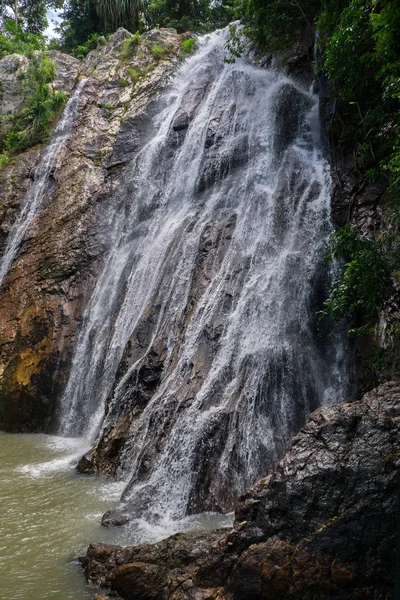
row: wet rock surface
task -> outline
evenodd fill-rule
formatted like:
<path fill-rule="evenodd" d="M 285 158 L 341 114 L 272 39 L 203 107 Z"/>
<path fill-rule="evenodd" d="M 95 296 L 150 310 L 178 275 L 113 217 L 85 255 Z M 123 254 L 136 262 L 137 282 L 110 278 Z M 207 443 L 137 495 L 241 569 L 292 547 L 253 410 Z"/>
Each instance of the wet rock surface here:
<path fill-rule="evenodd" d="M 274 473 L 261 480 L 243 495 L 236 508 L 234 529 L 227 534 L 223 532 L 178 534 L 157 544 L 124 549 L 100 544 L 90 546 L 85 561 L 85 570 L 89 582 L 111 588 L 123 598 L 193 599 L 197 598 L 247 600 L 274 598 L 331 599 L 385 599 L 391 597 L 394 580 L 395 537 L 400 477 L 400 382 L 394 381 L 383 385 L 365 395 L 360 402 L 337 404 L 321 408 L 312 414 L 306 425 L 293 439 L 291 448 Z"/>
<path fill-rule="evenodd" d="M 118 508 L 104 515 L 103 525 L 119 525 L 153 510 L 162 516 L 167 484 L 183 498 L 175 503 L 182 514 L 196 514 L 203 511 L 231 511 L 239 494 L 278 461 L 286 449 L 291 435 L 303 425 L 307 416 L 320 402 L 321 390 L 331 389 L 328 382 L 315 387 L 318 376 L 307 382 L 296 380 L 305 372 L 315 372 L 291 357 L 292 339 L 298 330 L 298 321 L 289 323 L 288 315 L 296 314 L 300 303 L 290 306 L 295 293 L 273 300 L 275 291 L 261 289 L 271 266 L 266 264 L 258 285 L 245 283 L 252 269 L 258 270 L 258 258 L 272 256 L 286 236 L 297 238 L 290 248 L 296 247 L 299 223 L 291 230 L 293 206 L 304 204 L 298 213 L 313 220 L 312 232 L 320 232 L 308 210 L 311 204 L 326 201 L 326 207 L 315 214 L 329 215 L 329 197 L 322 179 L 310 184 L 302 179 L 302 159 L 293 157 L 293 140 L 304 131 L 310 145 L 306 123 L 316 99 L 287 79 L 249 67 L 227 70 L 222 58 L 223 46 L 214 40 L 208 55 L 193 63 L 193 82 L 187 73 L 188 87 L 180 85 L 164 97 L 159 114 L 169 126 L 160 131 L 156 118 L 151 139 L 157 148 L 148 144 L 140 155 L 144 169 L 134 161 L 122 167 L 117 194 L 138 200 L 138 211 L 120 222 L 120 231 L 129 223 L 129 262 L 123 255 L 120 262 L 128 266 L 107 294 L 112 297 L 114 289 L 121 290 L 115 315 L 121 305 L 124 319 L 110 315 L 115 325 L 115 365 L 109 360 L 105 372 L 94 348 L 105 347 L 94 338 L 81 357 L 92 356 L 84 370 L 74 373 L 74 381 L 82 381 L 82 392 L 75 405 L 97 402 L 96 380 L 102 377 L 107 387 L 107 412 L 98 441 L 78 465 L 80 472 L 113 475 L 129 481 Z M 270 135 L 274 160 L 271 171 L 284 159 L 292 164 L 280 168 L 270 212 L 267 188 L 252 189 L 253 184 L 269 172 L 263 163 L 253 178 L 254 154 L 270 155 L 254 138 L 253 121 L 263 121 L 271 87 L 266 87 L 262 102 L 257 100 L 269 76 L 278 85 L 271 99 L 271 111 L 277 110 L 273 133 L 267 123 L 264 139 Z M 135 154 L 148 125 L 147 120 L 125 120 L 108 163 L 120 167 Z M 291 291 L 294 285 L 303 299 L 306 288 L 295 264 L 301 269 L 300 256 L 309 237 L 297 255 L 275 263 L 281 265 Z M 279 340 L 264 355 L 263 344 L 274 331 L 274 324 L 267 325 L 269 314 L 281 315 L 285 315 Z M 176 224 L 169 218 L 182 206 L 182 215 L 190 207 L 187 221 L 179 221 L 179 235 L 172 233 Z M 268 223 L 273 229 L 252 256 L 248 248 L 266 233 L 258 229 Z M 242 291 L 257 289 L 252 300 L 240 301 Z M 318 342 L 317 362 L 330 352 Z M 188 482 L 171 483 L 173 477 L 185 479 L 183 474 L 194 474 Z M 252 313 L 265 331 L 254 333 Z M 289 343 L 281 350 L 282 330 L 288 334 Z M 300 313 L 304 329 L 304 314 L 315 314 L 307 305 Z M 241 310 L 248 327 L 238 322 L 237 306 Z M 144 254 L 137 253 L 136 239 L 148 251 Z M 318 267 L 318 279 L 326 280 L 327 272 Z M 248 181 L 249 189 L 242 196 L 241 181 Z M 173 456 L 173 472 L 165 467 Z M 172 223 L 168 232 L 158 225 Z M 246 219 L 259 214 L 251 226 Z M 96 327 L 90 323 L 90 332 L 96 337 Z M 250 119 L 248 111 L 261 112 Z M 314 347 L 302 357 L 313 356 Z M 313 257 L 316 243 L 307 254 Z M 330 373 L 330 366 L 317 372 Z M 151 257 L 162 255 L 155 264 Z M 236 336 L 244 335 L 239 344 Z M 178 468 L 186 460 L 186 468 Z"/>
<path fill-rule="evenodd" d="M 112 241 L 109 234 L 114 202 L 111 190 L 117 185 L 118 171 L 126 144 L 129 157 L 137 150 L 133 132 L 146 118 L 149 103 L 166 82 L 178 63 L 181 39 L 172 29 L 157 31 L 157 43 L 165 48 L 165 57 L 155 61 L 150 50 L 155 42 L 148 33 L 129 55 L 122 59 L 123 44 L 133 35 L 120 28 L 105 46 L 91 52 L 83 63 L 55 51 L 51 55 L 56 64 L 55 88 L 71 93 L 80 79 L 87 78 L 80 100 L 80 114 L 66 143 L 57 154 L 41 209 L 26 234 L 18 255 L 1 289 L 0 322 L 0 428 L 15 431 L 40 431 L 56 428 L 55 404 L 64 386 L 78 329 L 87 302 L 94 288 L 102 257 Z M 34 176 L 44 149 L 37 147 L 16 156 L 0 173 L 0 243 L 2 249 L 23 205 L 30 182 Z M 13 114 L 21 108 L 24 99 L 19 96 L 19 73 L 29 66 L 26 58 L 13 55 L 1 60 L 0 114 Z M 129 77 L 129 68 L 138 68 L 143 75 L 136 83 Z M 124 139 L 124 121 L 132 125 L 133 141 Z"/>

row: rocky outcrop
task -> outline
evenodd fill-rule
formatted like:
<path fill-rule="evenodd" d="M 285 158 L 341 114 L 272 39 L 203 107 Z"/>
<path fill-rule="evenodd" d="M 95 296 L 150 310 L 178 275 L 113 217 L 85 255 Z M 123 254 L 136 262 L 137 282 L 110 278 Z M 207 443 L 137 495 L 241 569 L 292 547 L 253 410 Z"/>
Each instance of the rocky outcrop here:
<path fill-rule="evenodd" d="M 17 258 L 2 287 L 0 309 L 0 427 L 8 430 L 33 431 L 42 430 L 55 425 L 54 406 L 64 386 L 78 325 L 95 282 L 100 259 L 112 241 L 109 234 L 113 203 L 113 186 L 117 185 L 118 172 L 142 143 L 150 102 L 166 82 L 178 63 L 182 37 L 172 30 L 161 30 L 143 35 L 139 43 L 130 43 L 133 34 L 121 29 L 112 36 L 105 47 L 92 51 L 83 63 L 57 52 L 51 55 L 57 66 L 55 85 L 58 89 L 70 92 L 80 79 L 87 78 L 80 99 L 80 113 L 68 139 L 56 157 L 42 207 L 27 233 Z M 23 203 L 30 181 L 34 176 L 43 152 L 43 148 L 34 148 L 14 158 L 0 173 L 0 243 L 3 247 Z M 18 110 L 24 101 L 17 94 L 18 71 L 28 66 L 26 59 L 13 55 L 0 61 L 0 69 L 3 73 L 0 112 L 9 114 Z M 164 56 L 153 58 L 152 48 L 155 43 L 164 48 Z M 134 135 L 125 131 L 126 122 L 139 124 Z"/>
<path fill-rule="evenodd" d="M 236 508 L 234 529 L 226 535 L 222 532 L 179 534 L 157 544 L 124 549 L 105 545 L 91 545 L 84 561 L 88 580 L 92 583 L 110 588 L 126 599 L 216 600 L 299 599 L 303 600 L 360 598 L 382 600 L 391 597 L 394 579 L 395 536 L 400 478 L 400 382 L 390 382 L 370 392 L 359 402 L 339 404 L 323 407 L 312 414 L 307 424 L 293 439 L 291 448 L 274 473 L 261 480 L 241 498 Z"/>
<path fill-rule="evenodd" d="M 226 528 L 209 532 L 193 532 L 177 534 L 154 545 L 145 545 L 129 548 L 116 547 L 105 544 L 93 544 L 89 547 L 87 555 L 82 560 L 89 583 L 105 587 L 110 586 L 124 598 L 160 598 L 167 597 L 171 587 L 177 590 L 182 587 L 188 589 L 193 586 L 192 580 L 200 565 L 206 565 L 212 554 L 212 548 L 217 547 L 227 532 Z"/>

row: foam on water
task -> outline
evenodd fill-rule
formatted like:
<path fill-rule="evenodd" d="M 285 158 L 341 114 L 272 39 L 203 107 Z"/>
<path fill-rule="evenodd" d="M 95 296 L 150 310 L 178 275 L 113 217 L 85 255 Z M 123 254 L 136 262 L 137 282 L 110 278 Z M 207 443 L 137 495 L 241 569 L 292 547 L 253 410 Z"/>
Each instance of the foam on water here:
<path fill-rule="evenodd" d="M 81 437 L 77 438 L 71 438 L 52 436 L 46 438 L 45 444 L 51 452 L 58 455 L 53 460 L 32 464 L 25 464 L 16 468 L 16 472 L 35 478 L 44 477 L 48 477 L 57 472 L 74 469 L 78 460 L 90 447 L 86 439 Z"/>
<path fill-rule="evenodd" d="M 111 484 L 103 478 L 80 476 L 72 469 L 55 469 L 37 477 L 22 473 L 20 468 L 28 462 L 34 465 L 51 464 L 64 450 L 69 451 L 75 441 L 67 440 L 66 447 L 62 447 L 58 439 L 38 434 L 7 434 L 0 431 L 0 504 L 2 508 L 2 517 L 0 521 L 0 597 L 6 600 L 81 600 L 93 598 L 96 591 L 87 585 L 77 557 L 85 552 L 90 542 L 99 542 L 131 545 L 158 539 L 169 533 L 167 529 L 153 532 L 150 526 L 139 532 L 133 528 L 106 528 L 98 526 L 101 514 L 115 502 L 110 493 Z"/>

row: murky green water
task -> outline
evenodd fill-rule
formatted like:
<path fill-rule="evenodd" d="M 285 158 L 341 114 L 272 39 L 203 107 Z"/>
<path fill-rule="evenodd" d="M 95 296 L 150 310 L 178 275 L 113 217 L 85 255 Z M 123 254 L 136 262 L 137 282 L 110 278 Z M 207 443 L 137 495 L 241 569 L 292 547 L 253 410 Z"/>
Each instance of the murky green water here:
<path fill-rule="evenodd" d="M 123 529 L 116 528 L 106 529 L 99 525 L 102 514 L 116 503 L 122 491 L 121 484 L 99 478 L 77 475 L 71 464 L 71 458 L 84 450 L 77 441 L 42 435 L 14 435 L 0 432 L 0 600 L 81 600 L 93 597 L 94 591 L 87 586 L 77 560 L 77 556 L 84 553 L 90 542 L 101 541 L 111 543 L 132 544 L 158 540 L 178 530 L 206 528 L 230 524 L 232 518 L 213 515 L 205 515 L 163 528 L 154 528 L 144 523 Z"/>
<path fill-rule="evenodd" d="M 73 445 L 64 440 L 42 435 L 15 435 L 0 433 L 0 598 L 5 600 L 80 599 L 92 597 L 76 560 L 77 555 L 84 552 L 90 541 L 101 541 L 117 542 L 121 532 L 100 527 L 99 522 L 102 513 L 115 503 L 118 497 L 118 488 L 100 479 L 77 475 L 68 464 Z"/>

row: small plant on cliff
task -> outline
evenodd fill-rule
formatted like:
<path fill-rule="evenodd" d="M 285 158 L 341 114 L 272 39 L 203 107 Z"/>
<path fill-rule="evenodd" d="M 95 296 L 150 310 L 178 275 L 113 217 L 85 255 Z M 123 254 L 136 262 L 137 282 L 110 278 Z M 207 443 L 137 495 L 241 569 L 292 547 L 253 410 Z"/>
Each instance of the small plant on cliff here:
<path fill-rule="evenodd" d="M 167 48 L 161 46 L 157 44 L 154 44 L 151 49 L 153 59 L 157 61 L 159 61 L 167 52 Z"/>
<path fill-rule="evenodd" d="M 133 84 L 136 84 L 143 75 L 143 73 L 140 69 L 135 67 L 132 67 L 127 69 L 127 72 Z"/>
<path fill-rule="evenodd" d="M 123 44 L 122 48 L 121 57 L 122 60 L 126 60 L 132 57 L 136 51 L 140 43 L 141 37 L 140 33 L 138 31 L 131 37 L 126 39 Z"/>
<path fill-rule="evenodd" d="M 0 154 L 0 169 L 4 167 L 8 164 L 9 160 L 8 152 L 4 151 Z"/>
<path fill-rule="evenodd" d="M 187 56 L 193 53 L 195 48 L 196 42 L 196 38 L 192 37 L 191 36 L 190 38 L 183 40 L 181 44 L 181 48 L 180 55 L 183 57 Z"/>

